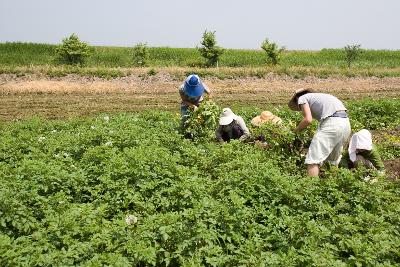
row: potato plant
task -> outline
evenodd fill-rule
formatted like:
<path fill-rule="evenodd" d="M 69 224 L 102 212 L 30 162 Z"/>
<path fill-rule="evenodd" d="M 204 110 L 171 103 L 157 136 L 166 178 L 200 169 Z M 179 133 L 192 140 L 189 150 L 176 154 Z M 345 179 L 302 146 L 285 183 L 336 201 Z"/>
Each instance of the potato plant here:
<path fill-rule="evenodd" d="M 332 168 L 324 180 L 304 177 L 304 167 L 294 158 L 287 158 L 296 149 L 287 145 L 297 137 L 290 135 L 289 129 L 274 128 L 270 125 L 260 129 L 269 139 L 276 148 L 264 150 L 250 144 L 235 141 L 221 145 L 206 138 L 193 142 L 179 133 L 180 117 L 167 112 L 143 112 L 139 114 L 118 114 L 63 121 L 47 121 L 40 119 L 0 124 L 0 266 L 73 266 L 77 265 L 90 266 L 110 265 L 115 266 L 236 266 L 240 265 L 305 266 L 397 266 L 400 262 L 400 190 L 399 183 L 381 179 L 372 184 L 363 181 L 363 172 Z M 275 113 L 293 124 L 298 115 L 283 109 Z M 203 114 L 211 107 L 211 114 L 217 113 L 215 105 L 210 102 L 197 110 Z"/>
<path fill-rule="evenodd" d="M 220 117 L 221 108 L 217 104 L 210 100 L 206 101 L 203 101 L 199 107 L 195 109 L 189 109 L 189 117 L 185 122 L 182 129 L 185 136 L 197 141 L 207 141 L 215 139 L 215 130 L 218 125 L 219 115 Z"/>

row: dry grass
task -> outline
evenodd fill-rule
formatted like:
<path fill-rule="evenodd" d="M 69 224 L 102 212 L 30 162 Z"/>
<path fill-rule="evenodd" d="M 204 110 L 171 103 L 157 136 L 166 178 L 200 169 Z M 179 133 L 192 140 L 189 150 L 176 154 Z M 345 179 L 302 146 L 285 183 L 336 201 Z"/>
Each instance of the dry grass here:
<path fill-rule="evenodd" d="M 147 109 L 178 110 L 180 101 L 177 89 L 182 82 L 166 72 L 160 72 L 156 75 L 143 78 L 138 75 L 131 75 L 111 80 L 75 75 L 71 75 L 61 78 L 53 78 L 37 75 L 18 77 L 14 75 L 0 75 L 0 89 L 1 97 L 0 120 L 5 121 L 30 117 L 35 115 L 50 118 L 65 118 L 107 112 L 135 111 Z M 296 79 L 286 76 L 269 75 L 264 78 L 256 78 L 220 79 L 213 77 L 203 79 L 212 90 L 215 102 L 225 106 L 240 105 L 250 105 L 261 107 L 270 104 L 285 104 L 295 89 L 305 87 L 334 94 L 344 100 L 355 99 L 366 97 L 400 97 L 400 78 L 376 78 L 372 77 L 362 78 L 332 78 L 322 79 L 310 76 L 303 79 Z"/>

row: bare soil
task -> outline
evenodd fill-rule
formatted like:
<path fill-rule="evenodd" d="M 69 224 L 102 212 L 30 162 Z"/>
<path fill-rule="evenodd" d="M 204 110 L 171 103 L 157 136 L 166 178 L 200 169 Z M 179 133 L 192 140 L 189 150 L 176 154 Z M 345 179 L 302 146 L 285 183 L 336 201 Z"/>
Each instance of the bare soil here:
<path fill-rule="evenodd" d="M 178 88 L 182 82 L 175 79 L 166 73 L 159 73 L 144 79 L 136 75 L 108 80 L 99 78 L 71 75 L 61 78 L 52 78 L 34 75 L 21 77 L 8 74 L 0 74 L 0 121 L 18 120 L 34 116 L 49 118 L 66 118 L 108 112 L 126 112 L 153 109 L 178 111 L 180 102 Z M 303 79 L 295 79 L 290 77 L 271 75 L 263 79 L 255 78 L 227 79 L 223 80 L 215 78 L 203 79 L 212 91 L 214 100 L 221 105 L 225 106 L 240 105 L 250 105 L 262 107 L 268 104 L 285 104 L 295 89 L 306 87 L 334 94 L 343 100 L 356 99 L 367 97 L 400 97 L 400 77 L 388 78 L 330 78 L 324 79 L 313 77 L 307 77 Z"/>
<path fill-rule="evenodd" d="M 396 179 L 400 179 L 400 158 L 396 158 L 396 159 L 384 161 L 385 168 L 388 175 L 388 177 L 389 177 L 394 180 Z"/>
<path fill-rule="evenodd" d="M 145 78 L 135 75 L 109 80 L 93 77 L 84 77 L 72 74 L 62 78 L 51 78 L 40 75 L 34 75 L 19 77 L 9 74 L 0 74 L 0 121 L 12 121 L 37 116 L 49 119 L 62 119 L 80 116 L 86 116 L 100 113 L 129 112 L 144 110 L 166 110 L 178 112 L 180 100 L 178 90 L 182 82 L 165 73 Z M 215 78 L 203 79 L 212 91 L 213 99 L 222 106 L 243 105 L 247 106 L 252 105 L 261 108 L 266 105 L 275 104 L 286 104 L 295 89 L 302 88 L 311 88 L 323 92 L 331 93 L 343 100 L 359 99 L 364 97 L 383 98 L 400 98 L 400 77 L 386 78 L 325 78 L 307 77 L 303 79 L 295 79 L 290 77 L 271 75 L 263 79 L 253 78 L 227 79 L 223 80 Z M 400 177 L 400 158 L 384 162 L 390 178 L 396 179 Z"/>

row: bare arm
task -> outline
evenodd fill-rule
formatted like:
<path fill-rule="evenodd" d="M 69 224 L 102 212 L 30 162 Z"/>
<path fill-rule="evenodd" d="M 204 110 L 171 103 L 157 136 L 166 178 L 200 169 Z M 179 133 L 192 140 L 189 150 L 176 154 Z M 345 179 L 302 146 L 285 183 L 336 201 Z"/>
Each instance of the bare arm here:
<path fill-rule="evenodd" d="M 302 111 L 303 119 L 298 125 L 294 131 L 296 133 L 300 132 L 301 131 L 307 127 L 312 123 L 312 116 L 310 108 L 308 104 L 307 103 L 305 104 L 300 105 Z"/>
<path fill-rule="evenodd" d="M 205 89 L 205 93 L 207 93 L 208 97 L 208 99 L 212 99 L 212 96 L 211 91 L 206 84 L 203 83 L 204 89 Z"/>
<path fill-rule="evenodd" d="M 238 139 L 241 140 L 246 140 L 249 136 L 250 138 L 250 133 L 244 121 L 241 117 L 238 117 L 236 120 L 238 124 L 243 131 L 244 132 L 242 136 Z"/>

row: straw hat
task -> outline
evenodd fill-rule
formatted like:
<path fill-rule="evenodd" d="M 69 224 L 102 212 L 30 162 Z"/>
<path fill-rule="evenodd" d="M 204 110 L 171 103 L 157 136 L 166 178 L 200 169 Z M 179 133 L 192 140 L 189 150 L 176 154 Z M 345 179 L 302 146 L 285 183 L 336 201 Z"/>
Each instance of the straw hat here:
<path fill-rule="evenodd" d="M 224 108 L 220 116 L 219 123 L 219 125 L 223 126 L 226 125 L 230 124 L 235 118 L 236 116 L 232 111 L 230 108 Z"/>
<path fill-rule="evenodd" d="M 258 116 L 254 117 L 251 121 L 252 125 L 257 126 L 257 127 L 264 123 L 265 122 L 269 121 L 276 124 L 280 124 L 282 123 L 282 119 L 277 116 L 275 116 L 272 112 L 268 111 L 264 111 Z"/>
<path fill-rule="evenodd" d="M 198 97 L 202 95 L 205 89 L 198 75 L 192 74 L 193 75 L 189 75 L 185 81 L 184 86 L 184 92 L 190 97 Z"/>
<path fill-rule="evenodd" d="M 292 97 L 289 102 L 288 105 L 290 109 L 296 111 L 300 111 L 300 108 L 296 100 L 296 98 L 299 94 L 304 92 L 309 93 L 315 92 L 311 89 L 307 89 L 301 88 L 302 89 L 297 89 Z"/>

